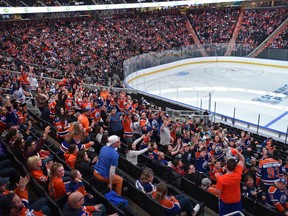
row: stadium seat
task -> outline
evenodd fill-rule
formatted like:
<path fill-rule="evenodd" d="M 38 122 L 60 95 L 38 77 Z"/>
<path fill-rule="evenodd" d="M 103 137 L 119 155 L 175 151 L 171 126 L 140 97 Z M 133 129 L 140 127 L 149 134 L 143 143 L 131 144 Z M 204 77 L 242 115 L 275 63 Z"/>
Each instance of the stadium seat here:
<path fill-rule="evenodd" d="M 101 192 L 99 193 L 103 193 L 102 194 L 108 191 L 108 185 L 105 183 L 100 181 L 95 178 L 91 178 L 88 182 L 97 190 Z"/>
<path fill-rule="evenodd" d="M 106 209 L 106 213 L 109 214 L 118 213 L 119 216 L 125 216 L 126 214 L 121 210 L 115 206 L 110 202 L 94 187 L 88 182 L 88 181 L 84 180 L 83 181 L 86 191 L 90 193 L 94 198 L 97 203 L 100 203 L 104 205 Z"/>
<path fill-rule="evenodd" d="M 255 212 L 255 210 L 256 206 L 255 201 L 250 198 L 246 196 L 242 196 L 241 198 L 242 200 L 242 205 L 243 207 L 246 211 L 247 212 L 253 215 Z"/>
<path fill-rule="evenodd" d="M 128 182 L 126 182 L 125 185 L 128 188 L 123 192 L 128 196 L 129 194 L 129 198 L 138 205 L 142 208 L 145 209 L 145 204 L 147 197 L 148 196 L 134 186 L 132 183 Z"/>
<path fill-rule="evenodd" d="M 66 196 L 63 196 L 55 200 L 55 201 L 58 205 L 58 207 L 59 205 L 61 209 L 62 208 L 63 210 L 63 208 L 67 202 L 68 200 L 68 195 L 64 195 Z"/>
<path fill-rule="evenodd" d="M 208 192 L 197 186 L 198 187 L 200 191 L 199 193 L 199 197 L 196 199 L 204 203 L 205 205 L 206 206 L 212 210 L 217 213 L 219 212 L 218 199 L 219 198 L 214 195 Z"/>
<path fill-rule="evenodd" d="M 181 181 L 180 189 L 186 193 L 187 194 L 196 199 L 200 199 L 199 198 L 200 189 L 194 182 L 190 181 L 184 177 L 183 177 Z"/>
<path fill-rule="evenodd" d="M 137 179 L 141 176 L 142 170 L 138 167 L 128 161 L 127 160 L 126 158 L 121 155 L 119 155 L 119 162 L 118 167 L 123 171 L 130 175 L 132 178 Z"/>
<path fill-rule="evenodd" d="M 274 210 L 270 208 L 268 208 L 264 205 L 258 202 L 256 204 L 255 215 L 264 215 L 275 216 L 279 216 L 278 212 L 277 212 Z"/>
<path fill-rule="evenodd" d="M 164 211 L 162 206 L 158 203 L 152 198 L 150 197 L 152 196 L 147 196 L 147 198 L 144 203 L 144 209 L 152 216 L 152 215 L 159 216 L 167 216 Z M 173 215 L 168 215 L 171 216 Z"/>

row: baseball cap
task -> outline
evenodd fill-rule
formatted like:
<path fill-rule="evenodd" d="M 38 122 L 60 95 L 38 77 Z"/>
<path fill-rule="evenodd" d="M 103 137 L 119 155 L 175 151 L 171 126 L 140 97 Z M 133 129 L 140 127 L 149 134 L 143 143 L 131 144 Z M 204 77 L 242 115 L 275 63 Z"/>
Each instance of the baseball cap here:
<path fill-rule="evenodd" d="M 86 107 L 82 109 L 82 112 L 87 112 L 91 111 L 91 107 L 90 106 L 86 106 Z"/>
<path fill-rule="evenodd" d="M 236 140 L 234 138 L 231 137 L 229 138 L 228 139 L 229 142 L 234 142 L 235 144 Z"/>
<path fill-rule="evenodd" d="M 276 181 L 279 182 L 284 183 L 286 186 L 287 182 L 286 178 L 280 178 Z"/>
<path fill-rule="evenodd" d="M 121 140 L 120 139 L 119 137 L 115 135 L 112 135 L 109 137 L 108 138 L 107 146 L 110 146 L 115 143 Z"/>
<path fill-rule="evenodd" d="M 201 185 L 202 187 L 207 189 L 209 185 L 213 184 L 212 183 L 210 179 L 208 178 L 203 178 L 201 181 Z"/>
<path fill-rule="evenodd" d="M 0 177 L 0 186 L 1 186 L 8 183 L 9 181 L 9 177 L 3 178 L 4 177 Z"/>

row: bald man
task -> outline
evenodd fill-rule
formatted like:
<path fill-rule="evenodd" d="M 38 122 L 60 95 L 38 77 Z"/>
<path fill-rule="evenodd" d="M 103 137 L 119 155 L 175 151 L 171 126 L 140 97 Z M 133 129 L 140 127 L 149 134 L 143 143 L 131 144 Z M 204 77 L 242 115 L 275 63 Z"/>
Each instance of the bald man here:
<path fill-rule="evenodd" d="M 106 210 L 104 205 L 100 204 L 88 206 L 84 206 L 84 198 L 83 194 L 77 191 L 72 193 L 71 193 L 68 198 L 68 201 L 64 207 L 63 211 L 64 215 L 75 216 L 106 216 Z"/>

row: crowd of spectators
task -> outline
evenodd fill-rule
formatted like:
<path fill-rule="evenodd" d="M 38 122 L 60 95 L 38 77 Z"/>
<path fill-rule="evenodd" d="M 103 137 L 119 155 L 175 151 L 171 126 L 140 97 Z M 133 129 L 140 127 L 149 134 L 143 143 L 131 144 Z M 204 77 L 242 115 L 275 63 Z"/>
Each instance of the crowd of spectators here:
<path fill-rule="evenodd" d="M 259 7 L 263 7 L 278 6 L 283 6 L 287 5 L 287 1 L 283 0 L 275 0 L 271 1 L 267 1 L 257 2 L 256 6 L 257 4 L 257 7 L 261 6 Z"/>
<path fill-rule="evenodd" d="M 281 161 L 282 156 L 271 138 L 259 144 L 248 132 L 232 133 L 219 125 L 203 119 L 199 121 L 188 120 L 183 122 L 173 119 L 161 108 L 143 98 L 136 100 L 124 91 L 115 92 L 105 88 L 96 91 L 87 89 L 83 86 L 83 81 L 80 76 L 72 79 L 65 78 L 53 85 L 39 80 L 35 95 L 37 107 L 41 113 L 41 119 L 51 123 L 57 131 L 56 139 L 62 143 L 59 151 L 65 161 L 65 166 L 69 165 L 78 169 L 77 175 L 90 176 L 93 172 L 96 179 L 108 183 L 110 188 L 115 184 L 120 195 L 123 180 L 112 173 L 106 165 L 105 158 L 113 153 L 106 153 L 113 151 L 114 158 L 111 167 L 117 167 L 117 150 L 120 146 L 119 137 L 127 146 L 127 160 L 138 166 L 137 155 L 143 154 L 176 172 L 201 186 L 204 177 L 208 177 L 214 182 L 226 172 L 225 167 L 227 159 L 234 158 L 233 149 L 237 148 L 245 157 L 247 166 L 244 170 L 244 176 L 249 175 L 254 179 L 255 185 L 251 189 L 255 195 L 255 187 L 262 186 L 262 190 L 267 193 L 270 186 L 274 186 L 274 181 L 278 180 L 283 174 L 282 168 L 286 164 Z M 15 82 L 10 97 L 7 97 L 7 103 L 1 107 L 1 131 L 7 144 L 13 153 L 23 164 L 27 164 L 33 176 L 42 184 L 48 186 L 51 197 L 58 198 L 67 194 L 66 181 L 69 174 L 65 172 L 63 164 L 59 163 L 53 163 L 53 155 L 42 149 L 51 127 L 45 128 L 43 135 L 37 140 L 31 137 L 32 123 L 26 108 L 25 100 L 21 100 L 31 89 L 30 77 L 34 74 L 34 67 L 30 66 L 28 68 L 20 66 L 21 73 L 13 76 L 14 80 L 10 81 L 8 74 L 2 73 L 2 85 L 9 87 L 8 83 Z M 99 158 L 94 158 L 92 162 L 96 163 L 94 170 L 84 151 L 100 144 L 107 144 L 106 149 L 100 152 Z M 268 181 L 263 163 L 272 163 L 275 167 L 273 179 L 270 175 Z M 110 175 L 114 176 L 114 181 L 110 182 Z M 212 184 L 208 191 L 214 192 Z M 98 142 L 90 141 L 97 138 Z M 275 205 L 275 209 L 282 210 Z"/>
<path fill-rule="evenodd" d="M 25 165 L 29 167 L 33 178 L 43 185 L 54 199 L 71 194 L 66 207 L 68 212 L 74 209 L 82 211 L 80 199 L 87 195 L 82 183 L 82 176 L 93 176 L 100 181 L 107 183 L 110 189 L 116 184 L 116 193 L 121 194 L 123 178 L 115 175 L 115 168 L 118 164 L 118 154 L 117 149 L 121 147 L 120 139 L 127 147 L 126 156 L 128 161 L 139 166 L 137 157 L 142 154 L 192 181 L 216 195 L 215 188 L 204 178 L 210 178 L 214 182 L 227 171 L 225 167 L 228 159 L 237 159 L 234 153 L 244 155 L 246 163 L 243 176 L 247 187 L 243 190 L 243 194 L 251 194 L 254 198 L 260 196 L 263 203 L 267 200 L 267 205 L 283 212 L 288 210 L 285 205 L 286 200 L 280 200 L 282 206 L 272 198 L 278 189 L 283 193 L 282 184 L 287 184 L 283 175 L 286 171 L 286 160 L 282 162 L 283 156 L 271 138 L 259 143 L 247 132 L 232 132 L 218 124 L 207 120 L 194 121 L 190 118 L 183 122 L 173 119 L 160 107 L 142 98 L 137 100 L 123 90 L 118 92 L 102 86 L 109 83 L 107 74 L 121 67 L 123 60 L 129 57 L 152 51 L 159 51 L 190 44 L 194 41 L 185 28 L 185 17 L 174 9 L 126 16 L 119 16 L 112 20 L 101 20 L 86 18 L 76 18 L 71 21 L 65 20 L 17 22 L 2 25 L 1 40 L 1 68 L 21 72 L 18 74 L 6 72 L 1 72 L 1 87 L 11 89 L 5 101 L 1 97 L 0 122 L 0 132 L 10 152 Z M 58 155 L 65 161 L 65 165 L 54 161 L 52 153 L 43 149 L 51 127 L 45 127 L 43 135 L 36 139 L 33 135 L 33 120 L 28 115 L 25 98 L 35 95 L 35 100 L 31 101 L 33 106 L 38 108 L 41 114 L 40 118 L 53 126 L 57 132 L 54 138 L 61 143 Z M 8 181 L 6 177 L 10 175 L 11 187 L 27 192 L 28 177 L 21 177 L 7 161 L 7 156 L 4 147 L 1 159 L 2 164 L 0 186 L 6 185 Z M 100 143 L 104 145 L 98 158 L 89 159 L 85 150 L 90 150 Z M 0 202 L 4 203 L 17 198 L 27 199 L 27 195 L 19 194 L 3 195 Z M 89 90 L 82 85 L 89 82 L 100 86 L 102 90 Z M 61 81 L 53 82 L 35 78 L 35 75 L 61 79 Z M 69 174 L 75 184 L 67 190 L 66 181 Z M 155 198 L 160 201 L 167 198 L 164 184 L 161 199 Z M 155 189 L 151 184 L 152 179 L 149 171 L 148 176 L 149 188 Z M 70 173 L 65 168 L 69 166 L 78 170 Z M 252 12 L 250 19 L 262 18 Z M 71 204 L 76 198 L 80 200 L 76 207 Z M 270 10 L 263 10 L 267 18 L 271 15 Z M 25 211 L 30 205 L 26 205 L 17 210 Z M 269 170 L 262 164 L 269 164 L 268 168 L 273 167 L 273 173 Z M 2 211 L 7 211 L 6 206 L 0 205 Z M 264 28 L 271 33 L 270 24 Z M 107 156 L 114 157 L 107 164 Z M 193 207 L 189 204 L 189 213 L 193 212 Z M 137 186 L 145 181 L 142 176 Z M 286 9 L 274 9 L 279 13 Z M 94 203 L 94 211 L 100 207 Z M 45 213 L 49 216 L 49 209 L 44 209 Z M 245 17 L 245 24 L 251 23 Z M 73 193 L 80 190 L 81 194 Z M 279 25 L 280 20 L 274 27 Z M 16 186 L 17 181 L 20 187 Z M 247 190 L 248 185 L 251 190 Z"/>
<path fill-rule="evenodd" d="M 269 48 L 283 49 L 287 49 L 288 47 L 288 27 L 285 28 L 287 29 L 284 29 L 282 33 L 279 34 L 279 35 L 275 37 L 269 46 Z"/>
<path fill-rule="evenodd" d="M 272 8 L 268 9 L 248 10 L 244 10 L 244 16 L 241 29 L 240 29 L 238 37 L 235 43 L 245 44 L 249 44 L 252 52 L 253 48 L 254 49 L 270 35 L 287 17 L 287 8 Z"/>
<path fill-rule="evenodd" d="M 232 36 L 234 28 L 235 28 L 240 11 L 240 7 L 230 7 L 228 8 L 211 8 L 199 9 L 189 10 L 188 15 L 189 19 L 197 34 L 202 44 L 219 43 L 228 43 Z"/>
<path fill-rule="evenodd" d="M 185 27 L 185 20 L 183 15 L 181 15 L 177 9 L 170 9 L 122 16 L 118 16 L 113 19 L 102 20 L 92 17 L 72 18 L 59 20 L 31 21 L 26 22 L 22 21 L 10 23 L 1 23 L 3 31 L 1 33 L 1 69 L 6 69 L 19 71 L 19 65 L 34 65 L 36 75 L 42 75 L 54 78 L 84 76 L 85 83 L 92 83 L 96 85 L 106 85 L 111 84 L 111 80 L 112 73 L 117 73 L 123 79 L 122 68 L 123 61 L 128 58 L 137 55 L 149 52 L 159 51 L 192 44 L 192 39 Z M 115 85 L 120 86 L 119 82 Z"/>
<path fill-rule="evenodd" d="M 5 23 L 1 23 L 1 50 L 0 57 L 1 69 L 20 71 L 20 66 L 33 65 L 35 74 L 55 78 L 70 78 L 79 76 L 84 77 L 84 81 L 98 86 L 103 85 L 118 87 L 122 87 L 121 79 L 123 79 L 123 61 L 133 56 L 151 52 L 159 52 L 183 46 L 188 46 L 194 43 L 190 32 L 186 27 L 188 20 L 177 8 L 146 12 L 139 12 L 135 10 L 130 14 L 115 15 L 112 19 L 98 19 L 94 17 L 80 17 L 64 18 L 60 20 L 42 20 L 20 21 Z M 230 42 L 240 11 L 239 7 L 231 8 L 204 8 L 188 10 L 187 15 L 202 44 L 214 44 L 206 50 L 224 50 L 217 44 Z M 234 48 L 252 51 L 280 25 L 286 17 L 287 8 L 245 10 L 243 22 L 236 43 L 240 45 Z M 121 78 L 114 81 L 113 74 Z M 217 51 L 217 56 L 225 53 Z M 285 33 L 283 41 L 285 42 Z"/>

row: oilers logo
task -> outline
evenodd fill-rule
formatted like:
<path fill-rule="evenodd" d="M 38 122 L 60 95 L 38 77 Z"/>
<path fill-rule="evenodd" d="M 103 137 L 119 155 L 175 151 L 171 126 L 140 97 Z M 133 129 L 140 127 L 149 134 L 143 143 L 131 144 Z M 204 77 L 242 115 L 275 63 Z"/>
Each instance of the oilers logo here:
<path fill-rule="evenodd" d="M 282 194 L 280 198 L 280 201 L 283 205 L 285 203 L 287 198 L 285 194 Z"/>

